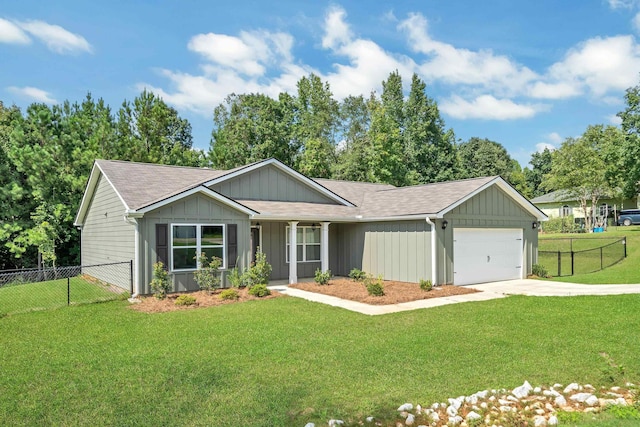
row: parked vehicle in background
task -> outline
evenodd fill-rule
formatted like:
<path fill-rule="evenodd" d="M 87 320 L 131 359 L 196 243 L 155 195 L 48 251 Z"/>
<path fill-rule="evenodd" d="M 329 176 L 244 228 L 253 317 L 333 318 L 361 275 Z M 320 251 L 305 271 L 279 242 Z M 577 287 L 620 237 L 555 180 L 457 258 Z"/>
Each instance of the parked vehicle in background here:
<path fill-rule="evenodd" d="M 621 225 L 628 226 L 633 225 L 640 224 L 640 209 L 632 209 L 628 210 L 621 210 L 617 221 L 617 225 Z"/>

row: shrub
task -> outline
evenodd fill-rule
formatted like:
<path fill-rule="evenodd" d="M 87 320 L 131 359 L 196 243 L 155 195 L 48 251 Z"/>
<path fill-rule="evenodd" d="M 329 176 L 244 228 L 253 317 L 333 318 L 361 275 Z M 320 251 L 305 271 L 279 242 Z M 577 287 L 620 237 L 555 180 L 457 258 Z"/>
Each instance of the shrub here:
<path fill-rule="evenodd" d="M 221 281 L 221 273 L 219 270 L 222 264 L 222 260 L 218 257 L 214 257 L 209 261 L 205 253 L 201 253 L 196 259 L 197 259 L 199 267 L 194 273 L 194 279 L 198 284 L 200 289 L 210 293 L 216 288 L 220 287 Z"/>
<path fill-rule="evenodd" d="M 543 223 L 542 227 L 542 231 L 546 233 L 577 233 L 582 232 L 581 224 L 576 223 L 573 216 L 568 216 L 566 217 L 561 217 L 551 218 L 547 221 Z"/>
<path fill-rule="evenodd" d="M 236 288 L 243 287 L 242 276 L 239 271 L 237 267 L 235 267 L 229 271 L 227 275 L 227 279 L 232 287 Z"/>
<path fill-rule="evenodd" d="M 367 289 L 369 295 L 374 296 L 384 296 L 384 290 L 382 276 L 378 276 L 377 280 L 369 277 L 365 280 L 365 285 Z"/>
<path fill-rule="evenodd" d="M 226 289 L 220 293 L 220 299 L 225 300 L 235 300 L 239 299 L 239 295 L 237 290 L 235 289 Z"/>
<path fill-rule="evenodd" d="M 420 287 L 423 291 L 431 291 L 433 287 L 432 281 L 430 280 L 426 280 L 420 279 L 419 283 Z"/>
<path fill-rule="evenodd" d="M 331 279 L 332 275 L 330 270 L 323 272 L 319 269 L 316 269 L 315 274 L 315 282 L 319 285 L 327 285 Z"/>
<path fill-rule="evenodd" d="M 249 294 L 254 296 L 261 297 L 267 296 L 271 294 L 271 291 L 267 288 L 266 284 L 257 284 L 252 286 L 249 290 Z"/>
<path fill-rule="evenodd" d="M 156 262 L 153 266 L 153 278 L 150 284 L 151 289 L 157 299 L 162 299 L 166 298 L 167 293 L 169 290 L 171 285 L 169 281 L 168 273 L 164 267 L 164 264 L 161 262 Z"/>
<path fill-rule="evenodd" d="M 190 295 L 181 295 L 176 298 L 176 299 L 174 303 L 175 305 L 182 306 L 190 306 L 196 303 L 196 298 Z"/>
<path fill-rule="evenodd" d="M 546 278 L 550 277 L 548 272 L 545 267 L 539 264 L 533 264 L 532 267 L 532 274 L 539 277 Z"/>
<path fill-rule="evenodd" d="M 355 268 L 350 271 L 349 276 L 352 280 L 359 282 L 360 282 L 364 281 L 367 277 L 367 273 L 359 269 Z"/>
<path fill-rule="evenodd" d="M 256 262 L 252 265 L 242 274 L 241 281 L 243 285 L 250 288 L 256 285 L 262 284 L 266 286 L 268 284 L 269 276 L 272 270 L 272 266 L 266 261 L 266 256 L 263 252 L 259 251 L 256 254 Z"/>

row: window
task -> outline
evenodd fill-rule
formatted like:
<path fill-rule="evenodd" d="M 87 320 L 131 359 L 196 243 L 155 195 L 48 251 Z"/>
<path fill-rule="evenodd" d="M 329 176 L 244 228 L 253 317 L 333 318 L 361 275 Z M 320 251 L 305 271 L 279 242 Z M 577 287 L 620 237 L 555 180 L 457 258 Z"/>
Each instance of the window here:
<path fill-rule="evenodd" d="M 562 217 L 566 217 L 571 215 L 571 207 L 567 205 L 565 205 L 560 208 L 560 216 Z"/>
<path fill-rule="evenodd" d="M 320 255 L 321 251 L 320 240 L 321 232 L 319 227 L 311 226 L 298 226 L 297 229 L 296 241 L 297 247 L 297 253 L 296 257 L 298 262 L 315 262 L 320 261 Z M 286 262 L 289 263 L 290 243 L 290 228 L 286 226 Z"/>
<path fill-rule="evenodd" d="M 190 225 L 176 224 L 172 226 L 171 240 L 172 270 L 192 270 L 198 268 L 195 257 L 203 251 L 210 260 L 214 256 L 222 259 L 222 268 L 226 267 L 225 252 L 225 229 L 224 225 Z"/>
<path fill-rule="evenodd" d="M 611 211 L 610 207 L 605 203 L 603 203 L 603 204 L 599 206 L 599 216 L 601 217 L 605 217 L 605 218 L 609 216 L 609 212 Z"/>

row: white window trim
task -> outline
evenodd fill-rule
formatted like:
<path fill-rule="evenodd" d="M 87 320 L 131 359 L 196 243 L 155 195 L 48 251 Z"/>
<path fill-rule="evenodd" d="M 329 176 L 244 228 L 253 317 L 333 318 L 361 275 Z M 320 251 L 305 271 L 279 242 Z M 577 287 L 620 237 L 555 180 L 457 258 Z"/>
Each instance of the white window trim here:
<path fill-rule="evenodd" d="M 306 226 L 297 226 L 296 229 L 298 230 L 302 230 L 303 237 L 303 241 L 301 244 L 303 249 L 302 258 L 297 260 L 297 263 L 316 263 L 321 262 L 322 256 L 321 249 L 322 251 L 322 234 L 320 233 L 320 243 L 306 243 L 306 229 L 320 230 L 320 227 Z M 306 250 L 307 246 L 318 246 L 320 249 L 320 258 L 317 260 L 306 260 Z M 286 243 L 289 235 L 290 226 L 286 226 L 285 233 L 285 263 L 289 265 L 289 243 Z M 299 245 L 296 241 L 296 246 Z"/>
<path fill-rule="evenodd" d="M 227 241 L 226 224 L 193 223 L 171 223 L 170 226 L 170 260 L 171 272 L 191 272 L 200 268 L 199 262 L 196 259 L 196 268 L 180 269 L 173 269 L 173 254 L 174 250 L 173 239 L 173 230 L 174 226 L 196 226 L 196 256 L 202 252 L 201 237 L 201 227 L 212 226 L 217 226 L 222 227 L 223 237 L 223 242 L 222 246 L 223 254 L 222 258 L 223 262 L 219 269 L 223 270 L 227 268 Z"/>

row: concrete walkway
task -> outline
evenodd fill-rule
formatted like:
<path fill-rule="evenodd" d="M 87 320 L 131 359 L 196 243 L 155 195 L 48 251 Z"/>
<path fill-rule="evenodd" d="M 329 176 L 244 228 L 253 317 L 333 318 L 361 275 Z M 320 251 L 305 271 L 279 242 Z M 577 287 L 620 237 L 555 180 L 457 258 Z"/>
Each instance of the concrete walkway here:
<path fill-rule="evenodd" d="M 490 300 L 504 297 L 509 295 L 550 296 L 604 295 L 632 294 L 640 292 L 640 285 L 590 285 L 523 279 L 474 285 L 468 286 L 483 292 L 455 296 L 434 298 L 403 303 L 376 306 L 317 293 L 304 291 L 288 287 L 285 281 L 271 282 L 269 288 L 277 291 L 283 294 L 346 309 L 368 315 L 376 315 L 428 308 L 458 303 Z"/>

